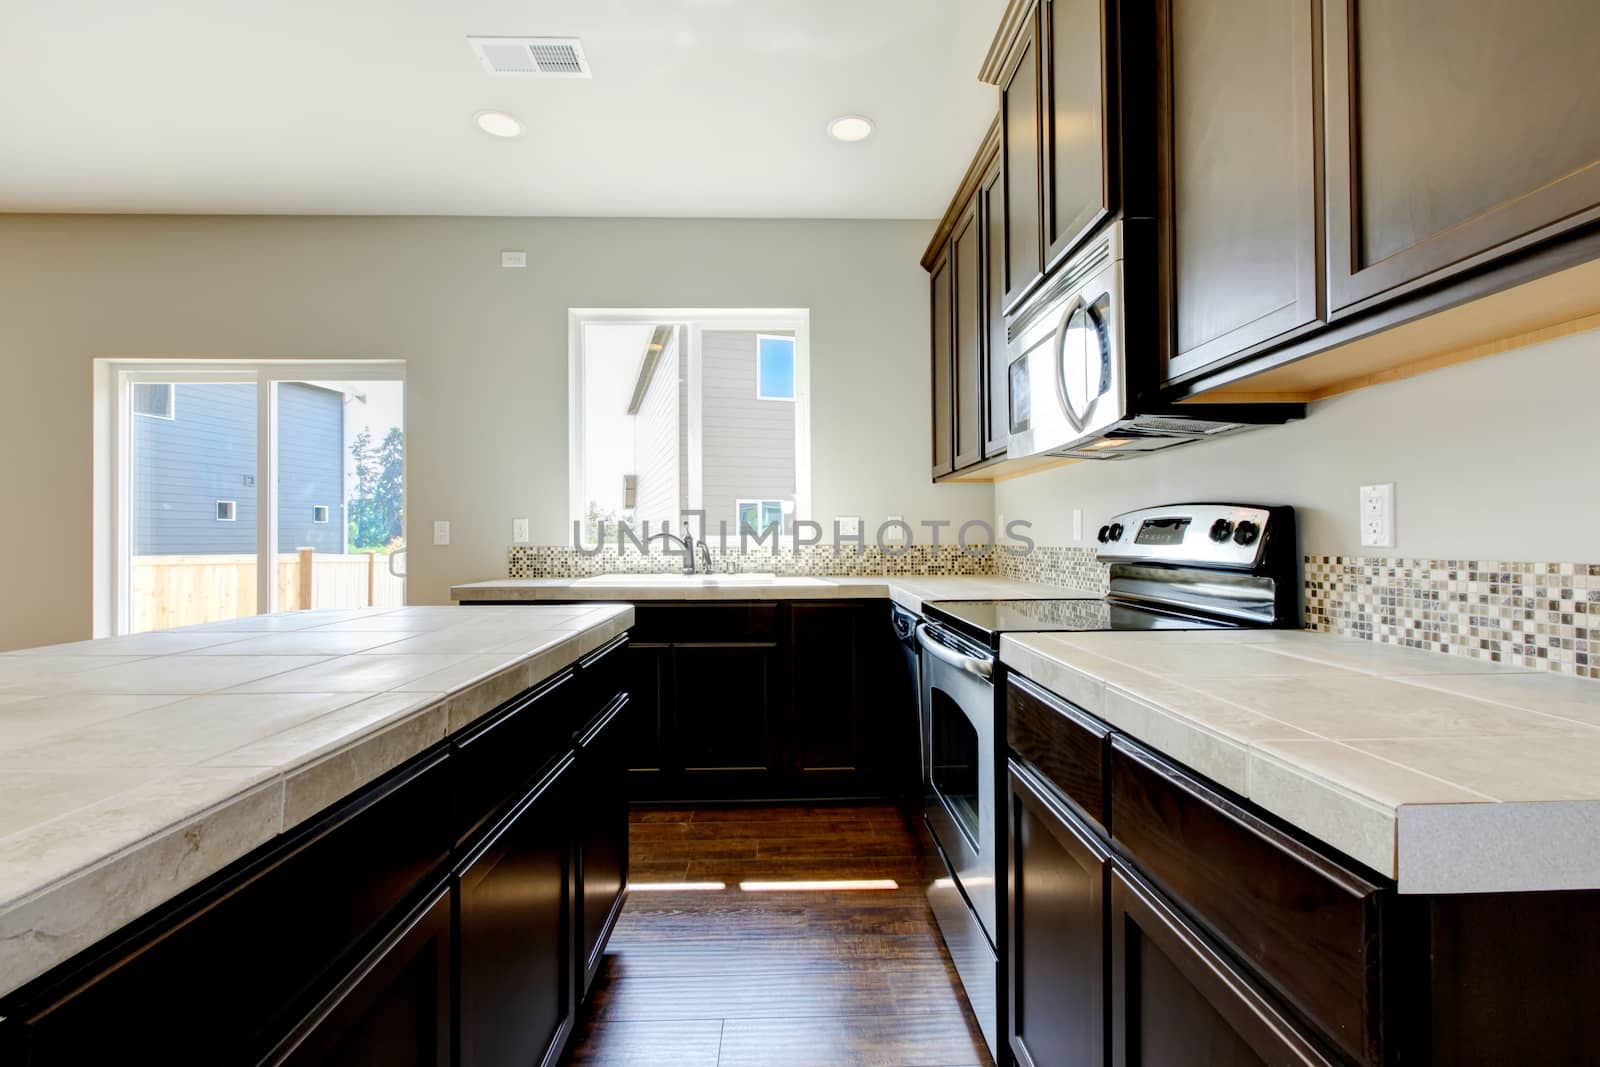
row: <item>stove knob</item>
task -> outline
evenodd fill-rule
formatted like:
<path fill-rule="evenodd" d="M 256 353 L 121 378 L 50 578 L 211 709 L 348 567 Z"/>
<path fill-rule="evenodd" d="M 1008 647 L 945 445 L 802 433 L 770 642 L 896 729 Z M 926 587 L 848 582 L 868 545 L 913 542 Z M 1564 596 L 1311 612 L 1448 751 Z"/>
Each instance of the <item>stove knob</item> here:
<path fill-rule="evenodd" d="M 1237 525 L 1232 539 L 1237 545 L 1246 546 L 1252 544 L 1257 540 L 1260 531 L 1258 525 L 1248 520 L 1242 520 Z"/>
<path fill-rule="evenodd" d="M 1109 527 L 1109 536 L 1110 540 L 1115 541 L 1120 540 L 1122 536 L 1124 528 L 1120 523 L 1112 523 Z"/>
<path fill-rule="evenodd" d="M 1097 538 L 1100 543 L 1107 543 L 1111 538 L 1109 525 L 1104 525 L 1098 530 Z"/>
<path fill-rule="evenodd" d="M 1225 518 L 1219 518 L 1212 525 L 1209 532 L 1210 539 L 1219 544 L 1228 541 L 1233 533 L 1233 523 Z"/>

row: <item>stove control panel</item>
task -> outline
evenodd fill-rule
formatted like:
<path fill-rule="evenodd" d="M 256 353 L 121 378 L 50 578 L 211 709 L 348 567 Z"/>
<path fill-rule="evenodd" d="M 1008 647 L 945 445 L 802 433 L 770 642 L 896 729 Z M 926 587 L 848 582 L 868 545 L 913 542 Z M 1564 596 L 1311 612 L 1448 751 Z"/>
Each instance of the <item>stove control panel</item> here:
<path fill-rule="evenodd" d="M 1237 568 L 1255 566 L 1265 548 L 1272 523 L 1272 509 L 1259 506 L 1220 504 L 1186 504 L 1143 509 L 1116 516 L 1097 530 L 1101 561 L 1166 563 Z"/>

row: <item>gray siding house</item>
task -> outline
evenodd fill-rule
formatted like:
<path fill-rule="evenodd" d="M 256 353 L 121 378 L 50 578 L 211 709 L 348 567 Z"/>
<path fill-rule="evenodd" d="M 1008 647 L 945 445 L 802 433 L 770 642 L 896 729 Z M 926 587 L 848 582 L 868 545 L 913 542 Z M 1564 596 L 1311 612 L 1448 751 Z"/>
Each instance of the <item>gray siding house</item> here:
<path fill-rule="evenodd" d="M 134 412 L 132 461 L 132 549 L 134 555 L 250 554 L 256 551 L 256 387 L 249 384 L 172 385 L 170 417 Z M 310 546 L 318 552 L 340 554 L 345 549 L 344 476 L 344 398 L 341 392 L 299 382 L 279 385 L 279 552 Z M 232 503 L 232 519 L 225 517 Z"/>
<path fill-rule="evenodd" d="M 706 514 L 706 536 L 715 536 L 720 522 L 725 522 L 731 534 L 739 531 L 739 502 L 766 502 L 768 513 L 781 506 L 784 533 L 792 533 L 796 492 L 796 404 L 793 398 L 793 368 L 789 373 L 789 398 L 763 398 L 758 390 L 758 338 L 793 336 L 785 331 L 705 330 L 701 336 L 700 426 L 701 466 L 701 504 Z M 635 522 L 649 521 L 654 531 L 665 521 L 676 531 L 682 512 L 690 507 L 689 442 L 690 388 L 678 330 L 662 328 L 653 337 L 662 347 L 644 352 L 628 412 L 634 419 Z"/>

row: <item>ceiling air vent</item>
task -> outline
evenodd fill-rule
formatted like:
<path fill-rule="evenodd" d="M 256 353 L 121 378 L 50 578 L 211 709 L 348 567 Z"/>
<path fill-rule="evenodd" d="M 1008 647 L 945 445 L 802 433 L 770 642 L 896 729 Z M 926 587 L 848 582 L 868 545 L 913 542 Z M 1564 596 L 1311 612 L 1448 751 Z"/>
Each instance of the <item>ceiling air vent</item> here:
<path fill-rule="evenodd" d="M 490 76 L 590 78 L 591 72 L 580 40 L 576 38 L 531 37 L 468 37 L 469 43 Z"/>

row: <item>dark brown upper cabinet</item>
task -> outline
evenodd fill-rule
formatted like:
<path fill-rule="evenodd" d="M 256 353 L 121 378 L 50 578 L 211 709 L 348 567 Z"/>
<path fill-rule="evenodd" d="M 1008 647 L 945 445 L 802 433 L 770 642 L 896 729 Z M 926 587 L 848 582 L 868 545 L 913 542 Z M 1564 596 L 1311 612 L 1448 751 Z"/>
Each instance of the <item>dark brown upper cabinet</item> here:
<path fill-rule="evenodd" d="M 974 196 L 958 221 L 951 238 L 950 262 L 953 271 L 954 403 L 955 438 L 953 466 L 958 471 L 983 459 L 984 432 L 983 423 L 983 321 L 984 289 L 982 238 L 978 199 Z"/>
<path fill-rule="evenodd" d="M 1167 382 L 1306 331 L 1321 320 L 1320 238 L 1321 196 L 1318 171 L 1319 61 L 1316 46 L 1318 0 L 1160 0 L 1157 15 L 1159 50 L 1159 225 Z"/>
<path fill-rule="evenodd" d="M 1004 308 L 1004 208 L 1000 166 L 997 158 L 982 179 L 978 193 L 984 237 L 984 353 L 984 456 L 989 459 L 1004 454 L 1009 445 L 1009 350 Z"/>
<path fill-rule="evenodd" d="M 1004 306 L 1008 311 L 1016 307 L 1042 279 L 1044 264 L 1044 213 L 1042 191 L 1043 120 L 1041 93 L 1041 58 L 1038 9 L 1029 9 L 1004 66 L 1000 84 L 1000 156 L 1002 171 L 1005 251 Z"/>
<path fill-rule="evenodd" d="M 1403 292 L 1447 278 L 1600 217 L 1600 80 L 1595 77 L 1595 42 L 1600 39 L 1600 7 L 1591 0 L 1546 0 L 1532 4 L 1461 4 L 1453 0 L 1324 0 L 1324 38 L 1327 73 L 1328 288 L 1332 316 L 1346 315 Z"/>
<path fill-rule="evenodd" d="M 932 388 L 932 477 L 936 479 L 953 471 L 954 418 L 952 389 L 953 385 L 954 326 L 953 315 L 953 276 L 948 245 L 931 270 L 930 281 Z"/>
<path fill-rule="evenodd" d="M 1105 0 L 1043 0 L 1040 15 L 1043 80 L 1042 130 L 1044 261 L 1047 272 L 1113 213 L 1116 207 L 1112 166 L 1114 155 L 1108 139 L 1114 103 L 1110 66 L 1112 29 Z"/>

